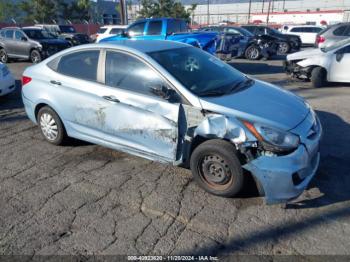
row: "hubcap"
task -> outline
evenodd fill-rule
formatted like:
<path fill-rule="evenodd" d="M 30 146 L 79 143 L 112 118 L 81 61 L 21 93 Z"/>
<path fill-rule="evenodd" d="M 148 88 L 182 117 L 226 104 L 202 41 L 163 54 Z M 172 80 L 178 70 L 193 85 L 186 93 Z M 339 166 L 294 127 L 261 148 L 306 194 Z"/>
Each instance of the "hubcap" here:
<path fill-rule="evenodd" d="M 56 123 L 54 119 L 50 114 L 46 113 L 45 113 L 41 115 L 40 122 L 41 129 L 44 135 L 48 140 L 53 141 L 57 138 L 58 134 L 58 128 Z"/>
<path fill-rule="evenodd" d="M 217 155 L 206 155 L 202 160 L 200 164 L 200 173 L 203 180 L 210 186 L 216 189 L 222 189 L 226 188 L 228 184 L 232 181 L 232 176 L 231 171 L 228 165 L 224 159 Z"/>

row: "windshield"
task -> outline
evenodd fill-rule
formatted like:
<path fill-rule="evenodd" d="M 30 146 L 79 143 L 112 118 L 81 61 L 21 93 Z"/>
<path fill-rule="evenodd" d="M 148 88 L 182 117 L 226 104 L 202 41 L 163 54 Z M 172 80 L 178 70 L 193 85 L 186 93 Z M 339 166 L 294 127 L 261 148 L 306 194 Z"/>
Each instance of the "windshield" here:
<path fill-rule="evenodd" d="M 221 96 L 232 92 L 246 84 L 252 82 L 248 78 L 237 70 L 211 55 L 197 48 L 191 47 L 184 47 L 182 48 L 172 49 L 147 53 L 170 73 L 191 92 L 199 96 Z"/>
<path fill-rule="evenodd" d="M 74 27 L 72 26 L 59 26 L 61 32 L 64 33 L 76 33 L 76 31 Z"/>
<path fill-rule="evenodd" d="M 350 39 L 344 39 L 346 40 L 339 41 L 332 45 L 325 47 L 326 48 L 321 48 L 321 51 L 325 52 L 329 52 L 335 50 L 348 44 L 350 44 Z"/>
<path fill-rule="evenodd" d="M 23 29 L 23 30 L 28 37 L 32 39 L 55 39 L 56 37 L 48 32 L 49 31 L 38 29 Z"/>

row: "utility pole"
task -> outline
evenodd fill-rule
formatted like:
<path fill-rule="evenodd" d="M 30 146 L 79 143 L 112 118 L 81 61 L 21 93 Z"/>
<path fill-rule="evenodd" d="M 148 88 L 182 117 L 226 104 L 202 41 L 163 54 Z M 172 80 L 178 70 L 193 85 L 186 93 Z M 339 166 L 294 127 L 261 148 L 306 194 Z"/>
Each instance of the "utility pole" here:
<path fill-rule="evenodd" d="M 269 23 L 270 8 L 271 6 L 271 0 L 269 0 L 268 9 L 268 11 L 266 21 L 267 26 Z"/>
<path fill-rule="evenodd" d="M 262 14 L 264 12 L 264 8 L 265 0 L 262 0 Z"/>
<path fill-rule="evenodd" d="M 250 24 L 251 8 L 251 1 L 253 0 L 249 0 L 249 4 L 248 17 L 248 24 Z"/>
<path fill-rule="evenodd" d="M 124 0 L 120 0 L 120 12 L 121 20 L 121 24 L 126 25 L 128 24 L 127 11 L 126 1 Z"/>
<path fill-rule="evenodd" d="M 283 0 L 283 12 L 285 9 L 285 0 Z"/>
<path fill-rule="evenodd" d="M 210 4 L 210 0 L 207 0 L 207 24 L 209 27 L 210 21 L 210 9 L 209 11 Z"/>

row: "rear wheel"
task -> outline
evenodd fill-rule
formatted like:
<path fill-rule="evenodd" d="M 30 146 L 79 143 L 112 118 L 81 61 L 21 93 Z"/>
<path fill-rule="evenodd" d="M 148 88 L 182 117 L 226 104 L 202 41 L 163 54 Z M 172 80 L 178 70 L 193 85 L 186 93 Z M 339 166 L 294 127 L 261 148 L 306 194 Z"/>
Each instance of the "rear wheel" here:
<path fill-rule="evenodd" d="M 41 62 L 42 58 L 40 52 L 37 50 L 32 50 L 30 54 L 30 59 L 33 64 L 37 64 L 37 63 Z"/>
<path fill-rule="evenodd" d="M 325 86 L 327 83 L 327 73 L 325 69 L 321 67 L 317 67 L 312 70 L 310 79 L 312 83 L 313 87 L 317 88 Z"/>
<path fill-rule="evenodd" d="M 1 50 L 0 48 L 0 62 L 5 63 L 9 62 L 8 61 L 8 56 L 6 50 L 2 48 Z"/>
<path fill-rule="evenodd" d="M 225 197 L 231 197 L 237 194 L 243 188 L 243 172 L 239 161 L 236 155 L 236 148 L 230 143 L 223 140 L 218 140 L 209 140 L 199 145 L 194 151 L 191 156 L 190 165 L 195 180 L 205 190 L 213 194 Z"/>
<path fill-rule="evenodd" d="M 246 59 L 253 60 L 258 60 L 260 58 L 261 54 L 260 48 L 254 45 L 249 46 L 246 50 L 245 53 L 245 55 Z"/>
<path fill-rule="evenodd" d="M 41 133 L 45 140 L 52 144 L 56 145 L 60 145 L 63 144 L 67 137 L 65 129 L 62 122 L 57 114 L 54 110 L 47 106 L 45 106 L 39 110 L 37 117 L 37 121 L 38 121 Z"/>

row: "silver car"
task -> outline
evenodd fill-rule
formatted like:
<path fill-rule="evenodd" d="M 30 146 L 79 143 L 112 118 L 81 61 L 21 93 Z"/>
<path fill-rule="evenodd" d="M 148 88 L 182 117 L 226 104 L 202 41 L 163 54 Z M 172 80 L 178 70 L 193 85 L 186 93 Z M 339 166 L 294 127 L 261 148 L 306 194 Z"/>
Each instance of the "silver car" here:
<path fill-rule="evenodd" d="M 322 131 L 320 123 L 315 113 L 303 99 L 274 85 L 250 78 L 206 52 L 186 44 L 167 41 L 140 41 L 124 40 L 119 42 L 79 46 L 59 53 L 37 65 L 27 68 L 23 76 L 22 97 L 28 117 L 39 126 L 43 137 L 49 142 L 56 145 L 63 144 L 68 136 L 136 155 L 152 160 L 190 168 L 196 181 L 207 191 L 216 195 L 228 197 L 236 195 L 242 188 L 246 177 L 252 175 L 260 192 L 264 194 L 268 204 L 288 201 L 300 195 L 316 172 L 320 160 L 319 143 Z"/>
<path fill-rule="evenodd" d="M 321 48 L 325 48 L 333 45 L 342 40 L 347 39 L 350 37 L 350 23 L 341 23 L 334 25 L 327 28 L 323 30 L 317 34 L 316 39 L 315 46 Z"/>

